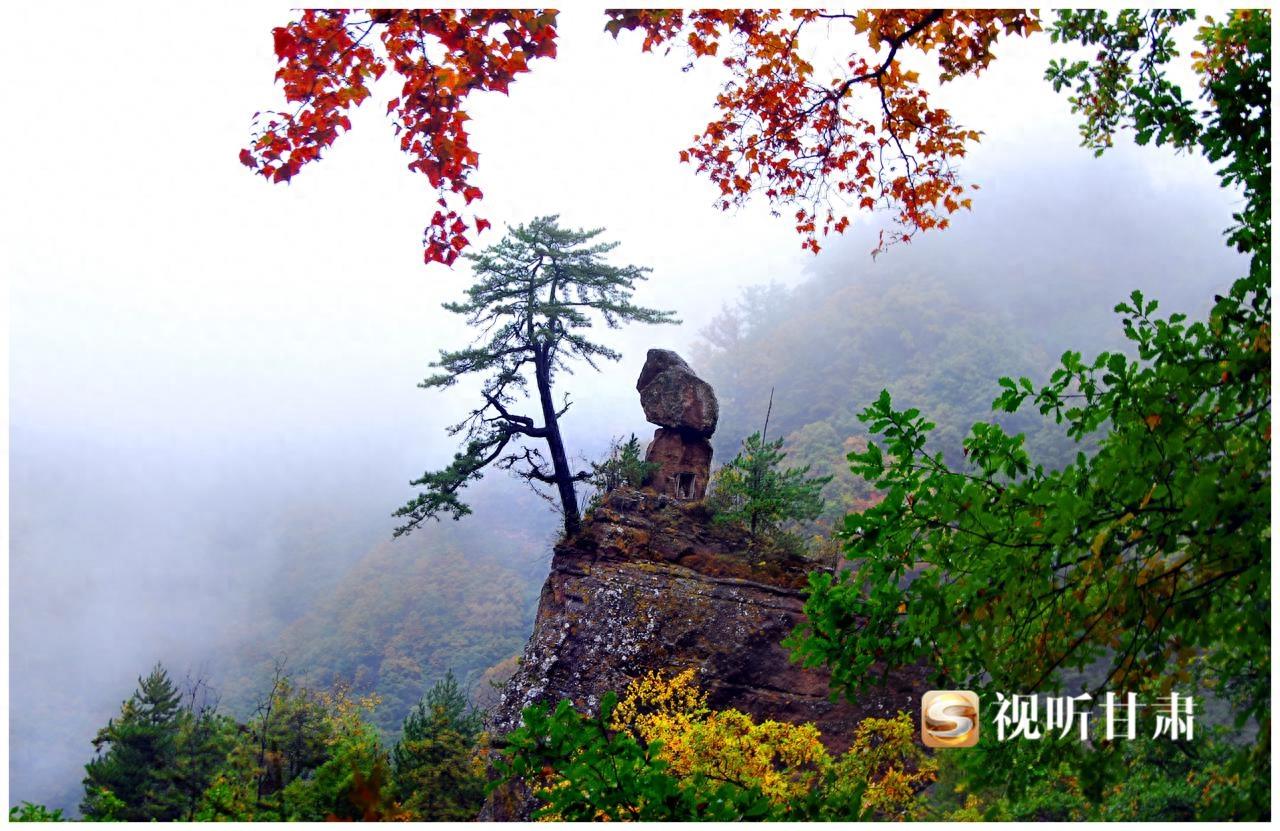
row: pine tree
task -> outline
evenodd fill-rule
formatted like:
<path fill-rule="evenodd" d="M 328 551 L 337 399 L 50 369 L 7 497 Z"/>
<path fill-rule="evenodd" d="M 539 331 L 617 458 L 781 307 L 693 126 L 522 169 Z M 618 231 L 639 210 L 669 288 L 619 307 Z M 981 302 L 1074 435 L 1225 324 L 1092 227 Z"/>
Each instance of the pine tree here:
<path fill-rule="evenodd" d="M 476 752 L 477 741 L 481 734 L 482 715 L 471 706 L 450 672 L 432 687 L 405 719 L 403 736 L 393 749 L 396 794 L 406 810 L 419 819 L 437 821 L 474 819 L 483 801 L 485 779 Z"/>
<path fill-rule="evenodd" d="M 205 793 L 226 761 L 233 748 L 239 727 L 231 717 L 217 713 L 216 703 L 210 702 L 207 687 L 201 679 L 192 684 L 186 698 L 185 705 L 179 714 L 175 756 L 171 776 L 174 792 L 184 821 L 194 821 Z"/>
<path fill-rule="evenodd" d="M 640 487 L 646 478 L 658 468 L 658 464 L 645 461 L 639 439 L 632 433 L 628 441 L 623 442 L 619 437 L 614 439 L 607 457 L 599 463 L 593 463 L 589 483 L 594 491 L 588 510 L 592 509 L 603 499 L 604 495 L 620 487 Z"/>
<path fill-rule="evenodd" d="M 531 482 L 555 486 L 567 535 L 577 532 L 581 519 L 574 485 L 591 474 L 571 471 L 559 421 L 570 406 L 567 396 L 557 405 L 554 395 L 558 373 L 571 371 L 569 362 L 579 360 L 598 371 L 598 360 L 619 360 L 619 352 L 587 339 L 584 332 L 600 320 L 611 329 L 628 322 L 675 323 L 672 313 L 636 305 L 630 300 L 636 284 L 650 270 L 632 265 L 616 267 L 602 260 L 618 243 L 591 243 L 604 229 L 574 231 L 560 227 L 553 215 L 513 228 L 501 242 L 470 258 L 476 279 L 463 302 L 443 304 L 446 309 L 464 316 L 472 329 L 483 334 L 472 346 L 456 351 L 442 350 L 433 367 L 442 370 L 419 384 L 424 388 L 449 388 L 471 373 L 484 376 L 480 392 L 483 403 L 449 431 L 465 435 L 465 445 L 444 470 L 425 473 L 411 484 L 426 489 L 394 514 L 408 519 L 395 533 L 405 534 L 428 519 L 450 514 L 456 520 L 470 511 L 457 494 L 492 463 Z M 541 424 L 534 417 L 511 412 L 511 406 L 528 394 L 532 374 Z M 543 456 L 537 445 L 544 445 L 550 460 Z"/>
<path fill-rule="evenodd" d="M 86 765 L 85 796 L 81 809 L 87 819 L 116 819 L 132 821 L 173 820 L 181 818 L 181 802 L 173 782 L 180 726 L 181 695 L 162 666 L 158 664 L 146 678 L 139 678 L 138 690 L 122 706 L 120 716 L 109 721 L 93 740 L 96 756 Z"/>
<path fill-rule="evenodd" d="M 821 496 L 822 488 L 832 480 L 831 476 L 809 477 L 810 466 L 788 469 L 781 466 L 787 454 L 782 451 L 783 439 L 767 442 L 759 431 L 746 438 L 739 454 L 717 472 L 712 503 L 716 508 L 716 520 L 741 522 L 747 526 L 752 536 L 764 531 L 775 530 L 782 522 L 812 520 L 821 515 L 825 503 Z"/>

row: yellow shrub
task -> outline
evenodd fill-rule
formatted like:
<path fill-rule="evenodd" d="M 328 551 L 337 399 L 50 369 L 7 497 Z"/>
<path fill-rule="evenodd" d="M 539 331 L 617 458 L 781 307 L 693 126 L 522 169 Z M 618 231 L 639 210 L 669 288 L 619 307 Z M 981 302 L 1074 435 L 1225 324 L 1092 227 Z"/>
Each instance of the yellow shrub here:
<path fill-rule="evenodd" d="M 835 793 L 850 793 L 863 787 L 862 804 L 869 816 L 881 819 L 920 819 L 923 805 L 917 794 L 936 777 L 937 763 L 914 743 L 915 728 L 910 717 L 902 713 L 893 719 L 865 719 L 858 725 L 850 751 L 834 760 L 822 745 L 820 731 L 812 724 L 792 724 L 768 720 L 758 724 L 748 715 L 736 710 L 711 711 L 706 696 L 696 685 L 696 670 L 690 669 L 673 674 L 649 673 L 631 682 L 611 716 L 610 728 L 626 732 L 646 743 L 660 742 L 659 754 L 673 775 L 684 778 L 699 773 L 711 779 L 757 788 L 775 804 L 781 805 L 802 796 L 829 779 L 827 786 Z M 548 783 L 552 788 L 569 787 L 569 783 L 552 774 Z"/>
<path fill-rule="evenodd" d="M 647 742 L 653 741 L 658 732 L 670 733 L 673 728 L 682 730 L 708 714 L 705 695 L 695 684 L 696 669 L 691 668 L 669 677 L 653 671 L 631 682 L 613 713 L 610 726 L 616 730 L 625 730 Z"/>
<path fill-rule="evenodd" d="M 910 717 L 901 711 L 895 719 L 868 718 L 859 723 L 851 747 L 836 763 L 836 788 L 853 788 L 864 782 L 866 789 L 861 800 L 864 810 L 879 818 L 900 820 L 919 818 L 924 807 L 916 794 L 937 778 L 937 761 L 924 753 L 914 740 L 916 729 Z"/>
<path fill-rule="evenodd" d="M 811 789 L 820 779 L 832 762 L 820 740 L 820 733 L 812 724 L 796 725 L 772 721 L 756 724 L 749 715 L 733 710 L 711 712 L 706 705 L 706 695 L 695 686 L 696 670 L 690 669 L 668 677 L 652 672 L 632 682 L 614 713 L 612 727 L 627 730 L 647 743 L 661 742 L 661 756 L 667 761 L 673 774 L 684 777 L 698 772 L 712 778 L 758 787 L 775 803 L 782 803 Z"/>

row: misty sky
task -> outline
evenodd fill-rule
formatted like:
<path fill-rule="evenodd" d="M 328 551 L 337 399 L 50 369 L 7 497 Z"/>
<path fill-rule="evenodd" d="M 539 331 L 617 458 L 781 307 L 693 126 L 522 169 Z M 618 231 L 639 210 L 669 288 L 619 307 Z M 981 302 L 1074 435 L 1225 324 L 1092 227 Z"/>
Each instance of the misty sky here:
<path fill-rule="evenodd" d="M 408 172 L 382 105 L 394 92 L 390 73 L 323 161 L 307 167 L 289 186 L 269 184 L 237 163 L 253 112 L 280 104 L 270 30 L 290 18 L 287 8 L 222 7 L 156 8 L 143 13 L 84 5 L 56 26 L 34 9 L 12 9 L 18 33 L 1 56 L 15 101 L 2 137 L 6 184 L 0 253 L 9 285 L 9 593 L 13 799 L 33 798 L 39 756 L 18 731 L 47 702 L 90 698 L 110 711 L 161 654 L 198 655 L 254 610 L 248 593 L 298 525 L 392 527 L 387 513 L 412 495 L 407 480 L 446 462 L 454 450 L 442 431 L 467 405 L 467 388 L 441 393 L 416 389 L 437 349 L 467 343 L 462 322 L 438 307 L 467 285 L 466 269 L 422 265 L 421 234 L 435 200 L 423 176 Z M 559 57 L 518 78 L 509 97 L 487 93 L 469 104 L 484 215 L 495 227 L 480 241 L 494 244 L 507 224 L 554 212 L 569 226 L 604 226 L 620 260 L 654 268 L 637 301 L 677 312 L 686 325 L 607 334 L 625 358 L 599 378 L 580 377 L 571 418 L 594 443 L 644 427 L 632 386 L 648 346 L 687 349 L 702 326 L 746 285 L 775 281 L 794 286 L 816 263 L 784 219 L 774 219 L 762 203 L 724 214 L 710 207 L 719 190 L 676 159 L 708 118 L 721 77 L 712 64 L 683 73 L 684 56 L 642 55 L 635 37 L 612 41 L 597 11 L 561 14 Z M 899 258 L 1034 263 L 1039 239 L 1074 234 L 1102 215 L 1178 214 L 1204 233 L 1179 233 L 1176 250 L 1221 261 L 1221 236 L 1234 202 L 1202 159 L 1125 145 L 1098 161 L 1081 148 L 1067 103 L 1041 79 L 1051 46 L 1043 39 L 1002 43 L 991 71 L 938 92 L 960 122 L 986 131 L 983 142 L 961 170 L 984 188 L 954 231 L 870 261 L 876 220 L 865 215 L 847 243 L 832 248 L 856 272 Z M 1157 234 L 1146 233 L 1141 246 L 1083 233 L 1075 246 L 1105 245 L 1118 265 L 1170 253 Z M 83 764 L 100 712 L 66 715 L 89 728 L 71 755 Z M 1001 246 L 965 247 L 977 234 Z"/>

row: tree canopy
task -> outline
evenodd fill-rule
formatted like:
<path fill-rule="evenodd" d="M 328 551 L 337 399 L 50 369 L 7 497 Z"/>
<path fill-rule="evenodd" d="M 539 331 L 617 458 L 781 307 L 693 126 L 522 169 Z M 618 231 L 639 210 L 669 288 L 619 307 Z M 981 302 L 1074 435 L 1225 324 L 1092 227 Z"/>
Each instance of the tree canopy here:
<path fill-rule="evenodd" d="M 553 710 L 542 704 L 525 709 L 521 728 L 509 734 L 496 768 L 504 780 L 523 776 L 542 805 L 533 816 L 556 821 L 822 821 L 860 819 L 918 819 L 926 814 L 916 792 L 934 780 L 937 764 L 914 745 L 911 718 L 902 712 L 892 719 L 866 718 L 856 726 L 848 752 L 832 759 L 815 725 L 756 720 L 737 710 L 711 710 L 692 669 L 667 675 L 649 674 L 633 680 L 620 701 L 614 692 L 605 693 L 597 715 L 580 715 L 566 699 Z"/>
<path fill-rule="evenodd" d="M 279 668 L 253 714 L 244 723 L 217 713 L 217 704 L 190 693 L 182 696 L 159 666 L 97 737 L 98 755 L 86 767 L 84 814 L 89 821 L 209 821 L 462 820 L 474 818 L 483 797 L 483 741 L 478 713 L 470 709 L 451 674 L 431 689 L 406 722 L 404 737 L 391 755 L 370 716 L 379 703 L 375 695 L 355 695 L 349 685 L 341 682 L 318 690 L 299 685 Z M 10 808 L 10 821 L 60 821 L 61 812 L 28 803 Z M 192 688 L 196 693 L 209 689 L 202 683 Z"/>
<path fill-rule="evenodd" d="M 941 83 L 982 72 L 994 58 L 993 47 L 1003 34 L 1028 36 L 1042 28 L 1037 13 L 1025 10 L 903 9 L 831 13 L 814 10 L 637 10 L 609 10 L 604 28 L 616 36 L 629 29 L 643 34 L 642 48 L 683 46 L 692 62 L 718 58 L 732 75 L 715 102 L 718 114 L 679 157 L 720 187 L 722 210 L 760 195 L 777 213 L 792 212 L 804 246 L 817 253 L 819 236 L 848 229 L 853 211 L 888 209 L 899 224 L 882 242 L 906 241 L 923 230 L 948 227 L 950 214 L 970 206 L 969 187 L 961 182 L 954 164 L 981 135 L 932 103 L 918 73 L 901 63 L 907 53 L 935 56 Z M 555 10 L 332 10 L 305 10 L 297 20 L 273 30 L 278 79 L 292 111 L 258 112 L 251 144 L 240 152 L 240 162 L 273 182 L 289 181 L 351 128 L 348 112 L 372 96 L 370 86 L 391 67 L 404 81 L 386 106 L 412 171 L 426 175 L 438 204 L 424 232 L 425 261 L 452 264 L 490 224 L 467 207 L 484 196 L 474 181 L 480 158 L 470 146 L 466 107 L 472 93 L 506 90 L 536 59 L 556 56 Z M 848 44 L 841 75 L 830 80 L 820 75 L 802 47 L 809 32 L 834 34 Z"/>
<path fill-rule="evenodd" d="M 452 673 L 448 672 L 444 678 L 433 686 L 405 719 L 401 738 L 392 749 L 397 799 L 414 815 L 438 821 L 468 821 L 474 819 L 482 804 L 484 795 L 484 761 L 475 751 L 482 728 L 482 714 L 471 706 Z"/>
<path fill-rule="evenodd" d="M 193 819 L 203 790 L 208 786 L 228 747 L 227 723 L 207 701 L 207 686 L 201 681 L 192 682 L 185 696 L 159 663 L 145 678 L 138 678 L 138 689 L 122 704 L 120 714 L 99 731 L 93 741 L 96 756 L 85 766 L 84 797 L 81 807 L 85 817 L 92 820 L 164 821 Z"/>

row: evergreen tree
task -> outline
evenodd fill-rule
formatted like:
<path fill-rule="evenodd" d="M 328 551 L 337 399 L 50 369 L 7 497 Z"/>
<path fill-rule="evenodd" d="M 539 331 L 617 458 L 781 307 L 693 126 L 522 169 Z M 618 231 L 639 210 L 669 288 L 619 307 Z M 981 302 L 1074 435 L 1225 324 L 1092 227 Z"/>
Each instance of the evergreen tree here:
<path fill-rule="evenodd" d="M 759 431 L 744 440 L 741 452 L 717 472 L 712 503 L 719 521 L 741 522 L 746 525 L 753 536 L 763 531 L 772 531 L 785 521 L 802 521 L 815 519 L 823 512 L 822 488 L 832 480 L 831 476 L 809 477 L 810 467 L 785 468 L 781 465 L 787 454 L 782 451 L 783 439 L 767 442 Z"/>
<path fill-rule="evenodd" d="M 501 242 L 470 258 L 476 279 L 463 302 L 443 304 L 446 309 L 464 316 L 471 328 L 483 334 L 473 345 L 458 351 L 442 350 L 433 367 L 442 370 L 419 384 L 424 388 L 448 388 L 471 373 L 485 376 L 480 392 L 483 403 L 449 431 L 465 435 L 465 446 L 445 469 L 428 473 L 411 483 L 426 489 L 394 514 L 408 520 L 395 533 L 405 534 L 428 519 L 448 513 L 456 520 L 470 511 L 457 494 L 492 463 L 529 481 L 555 486 L 567 534 L 575 534 L 581 523 L 574 483 L 588 479 L 590 473 L 571 471 L 559 421 L 570 405 L 567 396 L 558 406 L 553 397 L 558 372 L 569 371 L 570 360 L 582 360 L 595 370 L 599 359 L 618 360 L 619 352 L 587 339 L 583 332 L 601 318 L 610 329 L 632 321 L 652 324 L 677 322 L 671 313 L 635 305 L 630 299 L 637 281 L 645 279 L 646 267 L 609 265 L 601 258 L 616 247 L 617 243 L 589 243 L 603 231 L 562 229 L 553 215 L 513 228 Z M 512 412 L 509 407 L 527 394 L 530 371 L 533 377 L 541 420 Z M 545 445 L 550 465 L 538 448 L 525 445 L 528 440 Z"/>
<path fill-rule="evenodd" d="M 86 765 L 85 796 L 81 809 L 86 819 L 116 819 L 132 821 L 173 820 L 182 818 L 181 800 L 173 779 L 180 729 L 181 695 L 162 666 L 158 664 L 146 678 L 139 678 L 138 690 L 122 706 L 120 716 L 109 721 L 93 740 L 96 756 Z"/>
<path fill-rule="evenodd" d="M 338 683 L 328 690 L 317 691 L 294 684 L 278 667 L 270 690 L 247 725 L 235 725 L 231 744 L 201 797 L 195 815 L 196 820 L 265 821 L 320 821 L 330 819 L 373 819 L 394 817 L 394 807 L 387 800 L 387 755 L 369 715 L 379 702 L 377 695 L 355 696 L 348 684 Z"/>
<path fill-rule="evenodd" d="M 258 766 L 261 772 L 258 785 L 258 798 L 260 802 L 269 797 L 277 796 L 296 779 L 313 771 L 328 760 L 330 747 L 336 739 L 333 720 L 316 692 L 294 684 L 288 677 L 277 678 L 269 700 L 259 707 L 258 716 L 249 724 L 252 737 L 258 744 Z"/>
<path fill-rule="evenodd" d="M 201 798 L 195 821 L 267 821 L 280 819 L 276 804 L 258 796 L 263 778 L 263 769 L 259 762 L 259 741 L 250 725 L 236 725 L 231 735 L 231 745 L 223 762 L 214 774 Z"/>
<path fill-rule="evenodd" d="M 485 772 L 475 751 L 482 727 L 482 715 L 469 704 L 450 671 L 443 679 L 435 684 L 405 719 L 403 736 L 393 749 L 396 796 L 415 818 L 433 821 L 474 819 L 484 799 Z"/>
<path fill-rule="evenodd" d="M 176 800 L 181 810 L 181 820 L 194 821 L 205 793 L 212 783 L 216 774 L 223 766 L 233 748 L 239 728 L 233 718 L 216 712 L 216 706 L 200 699 L 201 693 L 205 691 L 203 682 L 197 681 L 189 694 L 186 706 L 179 714 L 179 724 L 176 736 L 176 750 L 171 777 Z"/>
<path fill-rule="evenodd" d="M 389 799 L 387 753 L 381 746 L 376 728 L 362 717 L 352 718 L 350 714 L 332 714 L 329 719 L 336 730 L 326 750 L 327 758 L 313 770 L 294 778 L 279 795 L 283 820 L 308 822 L 389 818 L 399 815 Z"/>
<path fill-rule="evenodd" d="M 589 483 L 595 491 L 589 507 L 594 507 L 606 494 L 622 486 L 640 487 L 648 476 L 660 467 L 657 463 L 645 461 L 641 445 L 634 433 L 625 443 L 619 438 L 615 438 L 611 446 L 609 454 L 602 462 L 592 464 L 592 470 Z"/>

